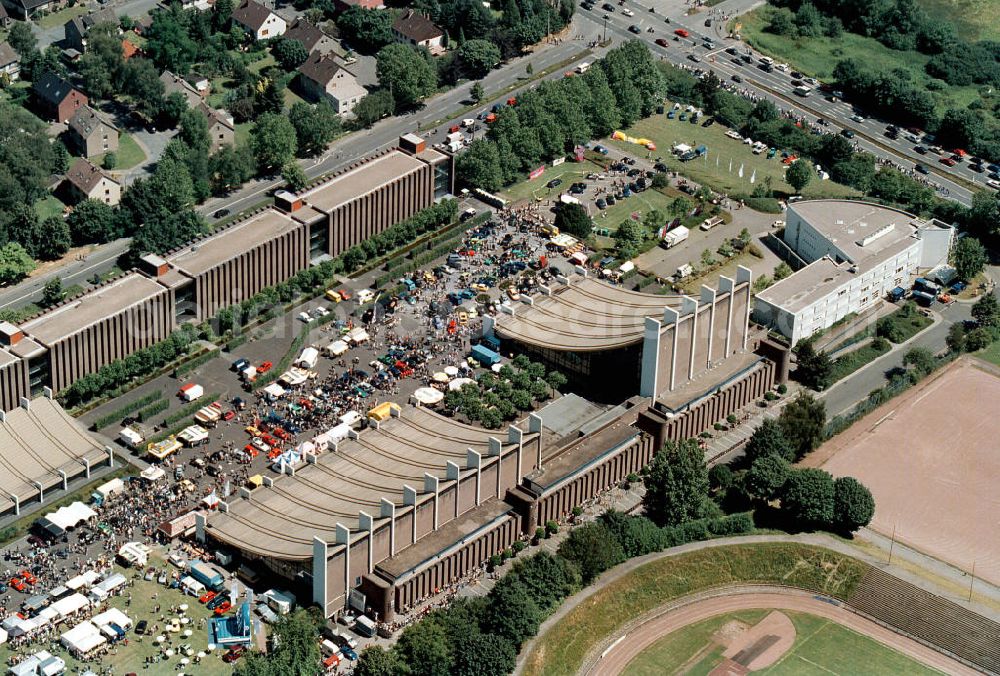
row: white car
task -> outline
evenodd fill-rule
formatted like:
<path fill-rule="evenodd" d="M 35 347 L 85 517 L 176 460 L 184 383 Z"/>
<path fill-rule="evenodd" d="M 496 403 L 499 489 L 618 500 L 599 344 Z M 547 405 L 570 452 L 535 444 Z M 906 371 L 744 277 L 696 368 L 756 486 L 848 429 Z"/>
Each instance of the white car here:
<path fill-rule="evenodd" d="M 369 289 L 363 289 L 358 292 L 357 299 L 359 304 L 364 304 L 369 302 L 374 299 L 375 295 L 374 292 Z"/>
<path fill-rule="evenodd" d="M 301 321 L 307 323 L 311 321 L 312 319 L 311 315 L 305 311 L 301 311 L 296 317 Z"/>
<path fill-rule="evenodd" d="M 268 453 L 271 449 L 269 445 L 263 441 L 258 437 L 254 437 L 252 441 L 251 440 L 251 445 L 256 448 L 260 451 L 264 453 Z"/>
<path fill-rule="evenodd" d="M 317 306 L 312 312 L 313 316 L 317 317 L 317 318 L 326 316 L 331 313 L 326 307 L 322 306 Z"/>
<path fill-rule="evenodd" d="M 627 8 L 626 8 L 622 10 L 622 14 L 627 17 L 633 17 L 635 13 L 631 10 Z"/>
<path fill-rule="evenodd" d="M 851 116 L 851 120 L 852 120 L 858 123 L 863 123 L 865 120 L 865 118 L 859 114 L 855 114 Z"/>

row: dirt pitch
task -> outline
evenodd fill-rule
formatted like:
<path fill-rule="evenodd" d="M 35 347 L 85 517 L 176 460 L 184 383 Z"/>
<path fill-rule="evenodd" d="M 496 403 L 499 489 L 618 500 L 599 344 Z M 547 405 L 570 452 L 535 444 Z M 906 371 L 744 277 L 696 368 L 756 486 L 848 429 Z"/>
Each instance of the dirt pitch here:
<path fill-rule="evenodd" d="M 976 576 L 1000 585 L 1000 499 L 995 483 L 1000 474 L 1000 369 L 971 358 L 958 360 L 930 379 L 881 407 L 817 450 L 804 464 L 821 466 L 835 476 L 853 475 L 869 487 L 876 499 L 876 512 L 871 527 L 887 537 L 895 530 L 897 540 L 969 572 L 975 564 Z"/>

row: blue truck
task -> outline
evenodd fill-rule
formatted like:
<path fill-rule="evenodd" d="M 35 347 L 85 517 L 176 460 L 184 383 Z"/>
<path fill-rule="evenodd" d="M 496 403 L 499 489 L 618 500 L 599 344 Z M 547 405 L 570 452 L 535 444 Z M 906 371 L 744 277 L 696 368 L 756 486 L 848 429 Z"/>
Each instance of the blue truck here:
<path fill-rule="evenodd" d="M 222 575 L 200 560 L 194 560 L 189 563 L 189 574 L 195 579 L 203 584 L 209 589 L 213 591 L 218 591 L 222 589 L 224 585 L 224 580 Z"/>
<path fill-rule="evenodd" d="M 920 290 L 936 297 L 940 291 L 940 287 L 932 281 L 922 277 L 918 277 L 914 283 L 914 289 Z"/>
<path fill-rule="evenodd" d="M 477 345 L 472 347 L 471 352 L 472 357 L 485 367 L 491 367 L 501 361 L 501 355 L 483 345 Z"/>
<path fill-rule="evenodd" d="M 891 302 L 897 302 L 905 298 L 906 294 L 906 289 L 897 286 L 890 291 L 889 295 Z"/>

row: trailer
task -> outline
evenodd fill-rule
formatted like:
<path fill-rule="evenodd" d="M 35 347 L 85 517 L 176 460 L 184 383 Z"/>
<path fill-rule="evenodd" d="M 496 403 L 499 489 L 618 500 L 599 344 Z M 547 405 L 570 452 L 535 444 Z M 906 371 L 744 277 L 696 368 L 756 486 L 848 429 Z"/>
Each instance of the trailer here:
<path fill-rule="evenodd" d="M 222 415 L 222 406 L 220 402 L 213 402 L 213 403 L 200 409 L 194 416 L 195 421 L 201 426 L 214 427 Z"/>
<path fill-rule="evenodd" d="M 485 367 L 491 367 L 501 361 L 501 355 L 498 353 L 482 345 L 477 345 L 472 347 L 471 352 L 471 356 L 482 365 Z"/>
<path fill-rule="evenodd" d="M 812 91 L 810 87 L 804 86 L 796 86 L 793 91 L 797 95 L 804 98 L 809 96 Z"/>
<path fill-rule="evenodd" d="M 188 383 L 181 387 L 178 393 L 182 400 L 189 402 L 194 401 L 204 395 L 204 390 L 202 386 L 194 383 Z"/>
<path fill-rule="evenodd" d="M 925 307 L 931 306 L 936 299 L 936 296 L 916 288 L 912 293 L 912 299 Z"/>
<path fill-rule="evenodd" d="M 161 441 L 147 444 L 147 455 L 156 460 L 162 460 L 168 457 L 180 449 L 183 445 L 172 435 Z"/>
<path fill-rule="evenodd" d="M 144 440 L 143 435 L 131 427 L 125 427 L 119 431 L 118 439 L 122 444 L 129 448 L 135 449 L 139 448 Z"/>
<path fill-rule="evenodd" d="M 194 560 L 189 562 L 188 567 L 188 572 L 190 576 L 213 591 L 217 591 L 223 588 L 224 582 L 223 576 L 218 572 L 200 560 Z"/>
<path fill-rule="evenodd" d="M 690 232 L 688 228 L 684 226 L 678 226 L 665 234 L 661 242 L 661 246 L 669 249 L 688 239 Z"/>
<path fill-rule="evenodd" d="M 177 439 L 185 446 L 190 447 L 196 447 L 209 443 L 209 434 L 207 430 L 199 425 L 191 425 L 183 430 L 177 435 Z"/>
<path fill-rule="evenodd" d="M 712 217 L 703 222 L 700 226 L 701 231 L 707 231 L 718 225 L 723 224 L 723 219 L 720 217 Z"/>
<path fill-rule="evenodd" d="M 315 347 L 310 346 L 303 349 L 295 363 L 297 365 L 307 369 L 311 369 L 315 367 L 318 361 L 319 353 Z"/>

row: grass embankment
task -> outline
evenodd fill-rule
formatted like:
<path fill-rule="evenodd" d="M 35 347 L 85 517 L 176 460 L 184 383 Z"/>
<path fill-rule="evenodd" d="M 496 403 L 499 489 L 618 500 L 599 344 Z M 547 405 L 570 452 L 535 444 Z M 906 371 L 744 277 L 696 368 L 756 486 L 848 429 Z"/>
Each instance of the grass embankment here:
<path fill-rule="evenodd" d="M 538 638 L 526 658 L 525 674 L 575 674 L 589 651 L 628 622 L 674 599 L 714 587 L 749 583 L 785 585 L 804 589 L 843 599 L 847 599 L 868 568 L 868 564 L 823 548 L 790 543 L 763 543 L 712 547 L 676 556 L 667 556 L 648 563 L 597 590 Z"/>
<path fill-rule="evenodd" d="M 775 664 L 756 673 L 774 676 L 810 673 L 858 674 L 905 674 L 927 676 L 940 673 L 870 638 L 829 620 L 806 613 L 783 611 L 794 624 L 796 635 L 794 644 Z M 724 646 L 713 635 L 729 622 L 736 621 L 752 626 L 769 614 L 767 610 L 750 610 L 713 617 L 672 632 L 649 647 L 628 664 L 624 672 L 628 676 L 641 676 L 670 673 L 708 673 L 722 662 Z"/>
<path fill-rule="evenodd" d="M 835 383 L 873 361 L 891 350 L 891 345 L 886 341 L 876 339 L 864 346 L 847 353 L 833 361 L 830 373 L 830 384 Z"/>
<path fill-rule="evenodd" d="M 728 128 L 717 123 L 705 128 L 700 123 L 691 124 L 689 120 L 669 119 L 664 115 L 655 114 L 638 122 L 625 132 L 631 136 L 651 139 L 658 149 L 651 153 L 652 157 L 661 157 L 669 168 L 694 181 L 726 194 L 749 194 L 768 177 L 773 191 L 790 195 L 796 191 L 784 180 L 785 165 L 780 161 L 780 154 L 768 160 L 765 153 L 754 155 L 750 146 L 726 136 Z M 802 195 L 808 199 L 861 196 L 857 190 L 830 180 L 822 181 L 815 177 L 804 189 Z M 705 157 L 683 163 L 671 154 L 671 149 L 680 142 L 694 147 L 705 145 L 709 150 Z M 609 140 L 605 142 L 637 156 L 645 156 L 648 150 L 627 142 Z M 750 180 L 755 174 L 755 183 L 751 185 Z M 743 177 L 738 176 L 743 165 Z"/>
<path fill-rule="evenodd" d="M 874 39 L 846 31 L 838 38 L 817 37 L 799 38 L 768 33 L 764 29 L 769 23 L 768 15 L 771 10 L 765 7 L 739 17 L 742 38 L 757 50 L 789 65 L 806 74 L 831 82 L 833 70 L 838 61 L 852 58 L 869 68 L 887 72 L 900 69 L 910 74 L 912 83 L 923 90 L 931 80 L 943 86 L 939 91 L 929 90 L 935 100 L 937 113 L 941 114 L 949 108 L 964 108 L 981 97 L 975 85 L 960 87 L 947 85 L 929 76 L 924 69 L 930 57 L 915 51 L 902 51 L 890 49 Z M 940 3 L 951 0 L 934 0 Z"/>
<path fill-rule="evenodd" d="M 958 30 L 958 34 L 971 41 L 985 39 L 1000 40 L 1000 5 L 994 0 L 917 0 L 917 4 L 921 6 L 932 17 L 954 24 Z"/>

